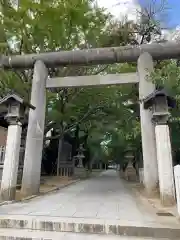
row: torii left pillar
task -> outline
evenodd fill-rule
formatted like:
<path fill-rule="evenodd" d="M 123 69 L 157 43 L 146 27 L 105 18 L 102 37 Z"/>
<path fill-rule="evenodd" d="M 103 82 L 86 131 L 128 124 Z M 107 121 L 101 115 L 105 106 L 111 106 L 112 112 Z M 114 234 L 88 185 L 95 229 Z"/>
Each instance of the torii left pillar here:
<path fill-rule="evenodd" d="M 32 84 L 31 104 L 37 108 L 34 110 L 30 110 L 29 115 L 28 128 L 27 132 L 26 145 L 23 174 L 22 182 L 21 195 L 25 197 L 37 194 L 39 192 L 40 182 L 41 167 L 42 155 L 43 146 L 44 128 L 45 121 L 46 99 L 46 81 L 48 77 L 48 72 L 46 67 L 42 61 L 39 60 L 35 62 L 34 68 L 34 72 Z"/>

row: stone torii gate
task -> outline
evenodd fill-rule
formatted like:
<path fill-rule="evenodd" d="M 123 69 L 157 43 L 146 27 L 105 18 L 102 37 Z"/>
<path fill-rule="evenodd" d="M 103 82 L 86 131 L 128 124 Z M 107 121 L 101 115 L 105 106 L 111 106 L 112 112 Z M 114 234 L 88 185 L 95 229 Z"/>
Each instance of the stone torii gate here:
<path fill-rule="evenodd" d="M 50 53 L 32 54 L 16 56 L 1 56 L 0 66 L 5 69 L 34 68 L 34 73 L 32 83 L 31 104 L 36 107 L 34 111 L 30 109 L 29 116 L 29 121 L 27 135 L 23 174 L 21 194 L 25 196 L 37 194 L 39 190 L 40 182 L 41 164 L 43 143 L 46 102 L 46 88 L 80 87 L 103 85 L 134 83 L 139 83 L 140 114 L 141 126 L 144 173 L 144 183 L 147 193 L 151 195 L 157 190 L 159 181 L 161 182 L 160 187 L 161 198 L 164 203 L 173 203 L 175 199 L 171 149 L 168 128 L 162 128 L 158 132 L 158 139 L 155 135 L 155 126 L 152 120 L 152 114 L 151 110 L 145 109 L 143 105 L 143 100 L 155 90 L 155 85 L 151 82 L 147 80 L 147 76 L 153 71 L 153 60 L 162 59 L 178 58 L 180 51 L 180 43 L 167 43 L 165 44 L 150 44 L 138 46 L 129 46 L 114 48 L 93 49 L 72 51 L 65 51 Z M 110 64 L 124 62 L 134 62 L 137 61 L 138 68 L 136 73 L 118 74 L 102 76 L 98 75 L 94 76 L 87 76 L 56 78 L 49 79 L 48 74 L 48 67 L 56 66 L 79 65 Z M 156 153 L 156 139 L 168 142 L 165 146 L 162 144 L 158 144 L 158 153 L 165 151 L 169 153 L 164 164 L 165 175 L 157 174 L 163 170 L 159 169 L 163 164 L 158 165 L 157 160 L 158 156 L 162 161 L 162 155 Z M 162 187 L 167 184 L 168 187 Z M 9 187 L 7 182 L 7 188 Z"/>

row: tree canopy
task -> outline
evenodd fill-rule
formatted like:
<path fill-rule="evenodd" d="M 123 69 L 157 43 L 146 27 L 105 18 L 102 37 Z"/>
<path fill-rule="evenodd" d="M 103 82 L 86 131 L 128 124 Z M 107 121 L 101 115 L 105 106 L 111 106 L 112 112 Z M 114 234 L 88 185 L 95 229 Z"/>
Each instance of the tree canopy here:
<path fill-rule="evenodd" d="M 0 5 L 0 53 L 6 55 L 47 52 L 48 51 L 55 51 L 90 48 L 95 47 L 105 47 L 118 46 L 130 44 L 139 44 L 152 41 L 154 34 L 161 34 L 160 24 L 154 16 L 154 12 L 150 12 L 147 8 L 141 12 L 141 21 L 137 23 L 125 20 L 121 21 L 115 20 L 111 15 L 98 6 L 94 0 L 55 0 L 51 1 L 47 0 L 34 1 L 30 0 L 21 0 L 18 5 L 13 5 L 11 1 L 5 0 L 1 0 Z M 78 124 L 82 132 L 88 134 L 88 144 L 93 155 L 98 159 L 113 160 L 117 162 L 123 161 L 123 155 L 125 150 L 129 147 L 133 148 L 137 156 L 137 161 L 139 161 L 141 153 L 141 143 L 139 113 L 138 100 L 138 89 L 136 85 L 113 86 L 92 88 L 65 88 L 54 90 L 47 90 L 47 104 L 45 134 L 45 139 L 52 139 L 52 137 L 47 137 L 46 133 L 52 129 L 56 130 L 56 134 L 53 139 L 59 138 L 66 132 L 73 134 L 75 128 Z M 125 64 L 102 65 L 92 66 L 74 66 L 50 68 L 48 73 L 52 77 L 56 77 L 90 75 L 129 72 L 136 72 L 136 64 Z M 12 69 L 8 71 L 0 69 L 0 96 L 4 96 L 8 91 L 14 91 L 29 100 L 31 92 L 32 70 L 18 70 Z M 152 78 L 158 84 L 159 80 L 164 85 L 175 91 L 179 96 L 179 69 L 174 61 L 165 61 L 156 66 L 156 71 Z"/>

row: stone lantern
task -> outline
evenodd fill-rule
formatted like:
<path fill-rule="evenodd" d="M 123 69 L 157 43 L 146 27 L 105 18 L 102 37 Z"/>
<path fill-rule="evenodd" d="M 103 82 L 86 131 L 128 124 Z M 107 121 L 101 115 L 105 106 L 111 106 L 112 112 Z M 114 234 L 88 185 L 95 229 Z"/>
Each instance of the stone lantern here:
<path fill-rule="evenodd" d="M 137 179 L 136 171 L 133 166 L 134 153 L 134 149 L 129 147 L 128 147 L 124 153 L 125 163 L 126 161 L 127 166 L 126 166 L 124 174 L 123 174 L 126 180 L 134 181 L 138 180 Z"/>
<path fill-rule="evenodd" d="M 166 206 L 175 204 L 175 199 L 174 180 L 173 175 L 172 154 L 170 136 L 169 131 L 168 120 L 170 115 L 169 108 L 174 108 L 176 103 L 174 98 L 170 97 L 165 90 L 156 90 L 151 94 L 144 99 L 144 109 L 152 109 L 152 120 L 155 125 L 155 130 L 156 148 L 158 165 L 159 181 L 160 193 L 162 204 Z"/>
<path fill-rule="evenodd" d="M 169 108 L 174 108 L 176 104 L 175 99 L 168 95 L 166 91 L 164 89 L 162 90 L 156 90 L 145 98 L 144 101 L 144 108 L 147 109 L 152 109 L 153 116 L 152 118 L 153 122 L 160 124 L 166 124 L 168 120 L 170 115 L 169 110 Z"/>
<path fill-rule="evenodd" d="M 22 122 L 25 118 L 25 116 L 28 112 L 30 107 L 31 108 L 34 110 L 36 108 L 22 99 L 22 98 L 15 94 L 8 94 L 8 95 L 1 99 L 0 102 L 0 109 L 7 109 L 7 115 L 4 117 L 8 120 L 7 121 L 10 119 L 15 121 L 15 122 L 19 121 Z"/>
<path fill-rule="evenodd" d="M 127 148 L 124 152 L 124 156 L 127 160 L 128 158 L 128 161 L 131 161 L 133 158 L 134 157 L 133 150 L 132 148 Z"/>
<path fill-rule="evenodd" d="M 15 198 L 17 178 L 19 161 L 19 155 L 21 139 L 22 125 L 26 115 L 28 112 L 29 108 L 34 109 L 36 108 L 22 99 L 22 98 L 15 94 L 10 94 L 0 100 L 0 107 L 1 111 L 6 109 L 7 113 L 6 112 L 5 118 L 8 123 L 8 128 L 6 148 L 2 179 L 1 186 L 1 199 L 5 201 L 14 200 Z"/>
<path fill-rule="evenodd" d="M 84 154 L 85 148 L 84 150 L 83 146 L 80 145 L 80 146 L 77 156 L 76 154 L 76 159 L 78 159 L 78 166 L 76 167 L 80 168 L 83 168 L 83 159 L 85 158 Z"/>

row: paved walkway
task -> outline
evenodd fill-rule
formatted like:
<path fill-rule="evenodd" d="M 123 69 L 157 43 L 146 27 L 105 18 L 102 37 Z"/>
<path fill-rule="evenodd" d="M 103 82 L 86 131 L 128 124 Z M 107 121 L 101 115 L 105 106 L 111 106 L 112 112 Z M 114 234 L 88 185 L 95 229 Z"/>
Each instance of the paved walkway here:
<path fill-rule="evenodd" d="M 9 205 L 0 206 L 0 214 L 3 215 L 9 214 L 14 215 L 45 216 L 55 217 L 84 218 L 114 220 L 124 220 L 142 222 L 153 222 L 157 220 L 155 214 L 151 213 L 140 204 L 130 190 L 126 187 L 124 183 L 117 175 L 116 171 L 112 170 L 109 170 L 104 172 L 98 177 L 82 181 L 60 190 L 58 192 L 36 198 L 24 203 L 16 203 Z"/>

